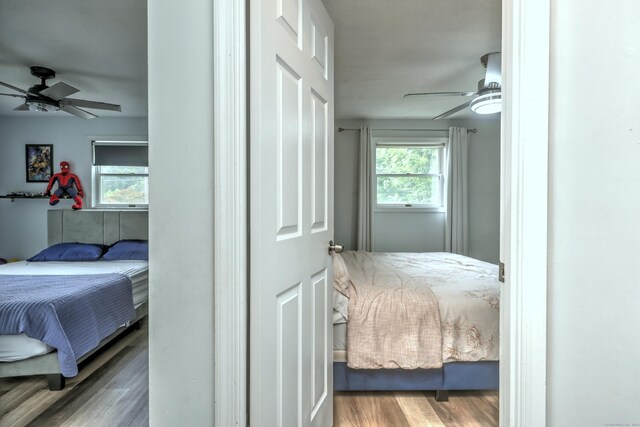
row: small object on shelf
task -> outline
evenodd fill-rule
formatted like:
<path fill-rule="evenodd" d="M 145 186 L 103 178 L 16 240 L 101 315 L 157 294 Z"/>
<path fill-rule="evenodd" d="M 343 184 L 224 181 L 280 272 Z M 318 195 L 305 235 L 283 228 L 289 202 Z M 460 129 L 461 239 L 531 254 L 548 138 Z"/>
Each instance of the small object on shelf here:
<path fill-rule="evenodd" d="M 44 195 L 43 193 L 25 192 L 13 192 L 8 194 L 8 196 L 20 198 L 34 198 L 43 197 Z"/>
<path fill-rule="evenodd" d="M 43 193 L 25 192 L 19 191 L 17 192 L 12 192 L 4 195 L 0 195 L 0 199 L 10 199 L 12 203 L 17 199 L 45 199 L 50 197 Z M 68 198 L 68 196 L 64 196 L 61 198 Z"/>

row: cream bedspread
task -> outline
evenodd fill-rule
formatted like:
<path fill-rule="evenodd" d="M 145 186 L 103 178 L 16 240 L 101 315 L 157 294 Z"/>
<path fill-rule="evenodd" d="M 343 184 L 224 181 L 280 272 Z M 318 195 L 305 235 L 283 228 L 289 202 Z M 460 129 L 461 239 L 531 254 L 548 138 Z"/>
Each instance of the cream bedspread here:
<path fill-rule="evenodd" d="M 499 287 L 497 266 L 467 257 L 448 253 L 384 253 L 347 252 L 334 259 L 334 288 L 339 297 L 334 298 L 342 305 L 341 311 L 347 311 L 347 348 L 348 366 L 355 368 L 415 368 L 438 367 L 442 363 L 462 361 L 499 360 Z"/>

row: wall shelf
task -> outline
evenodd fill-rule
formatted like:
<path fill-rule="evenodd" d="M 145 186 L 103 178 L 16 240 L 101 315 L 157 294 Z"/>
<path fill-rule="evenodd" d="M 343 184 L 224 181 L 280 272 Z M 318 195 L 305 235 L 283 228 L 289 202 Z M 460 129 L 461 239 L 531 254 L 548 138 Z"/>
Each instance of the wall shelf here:
<path fill-rule="evenodd" d="M 9 194 L 5 195 L 0 195 L 0 199 L 10 199 L 12 203 L 16 201 L 14 200 L 36 199 L 49 199 L 49 196 L 43 195 L 35 195 L 31 196 L 23 195 L 16 195 Z M 62 197 L 64 199 L 69 197 Z"/>

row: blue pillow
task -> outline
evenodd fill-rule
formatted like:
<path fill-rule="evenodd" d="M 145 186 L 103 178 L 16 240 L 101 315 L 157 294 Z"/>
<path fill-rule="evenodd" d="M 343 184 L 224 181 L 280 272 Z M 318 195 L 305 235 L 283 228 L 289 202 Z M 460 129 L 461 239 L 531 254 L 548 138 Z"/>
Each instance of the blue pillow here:
<path fill-rule="evenodd" d="M 148 260 L 148 241 L 144 240 L 122 240 L 117 242 L 110 247 L 102 258 L 104 260 Z"/>
<path fill-rule="evenodd" d="M 49 261 L 95 261 L 101 257 L 103 250 L 103 246 L 95 244 L 73 243 L 60 243 L 49 247 L 37 254 L 26 260 L 32 262 Z"/>

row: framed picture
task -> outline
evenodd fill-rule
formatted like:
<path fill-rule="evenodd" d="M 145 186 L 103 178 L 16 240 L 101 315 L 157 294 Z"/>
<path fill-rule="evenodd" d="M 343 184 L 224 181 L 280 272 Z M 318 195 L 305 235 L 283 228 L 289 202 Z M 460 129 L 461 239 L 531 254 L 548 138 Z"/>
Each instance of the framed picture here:
<path fill-rule="evenodd" d="M 48 182 L 53 173 L 53 145 L 34 145 L 28 144 L 25 146 L 26 168 L 26 182 Z"/>

